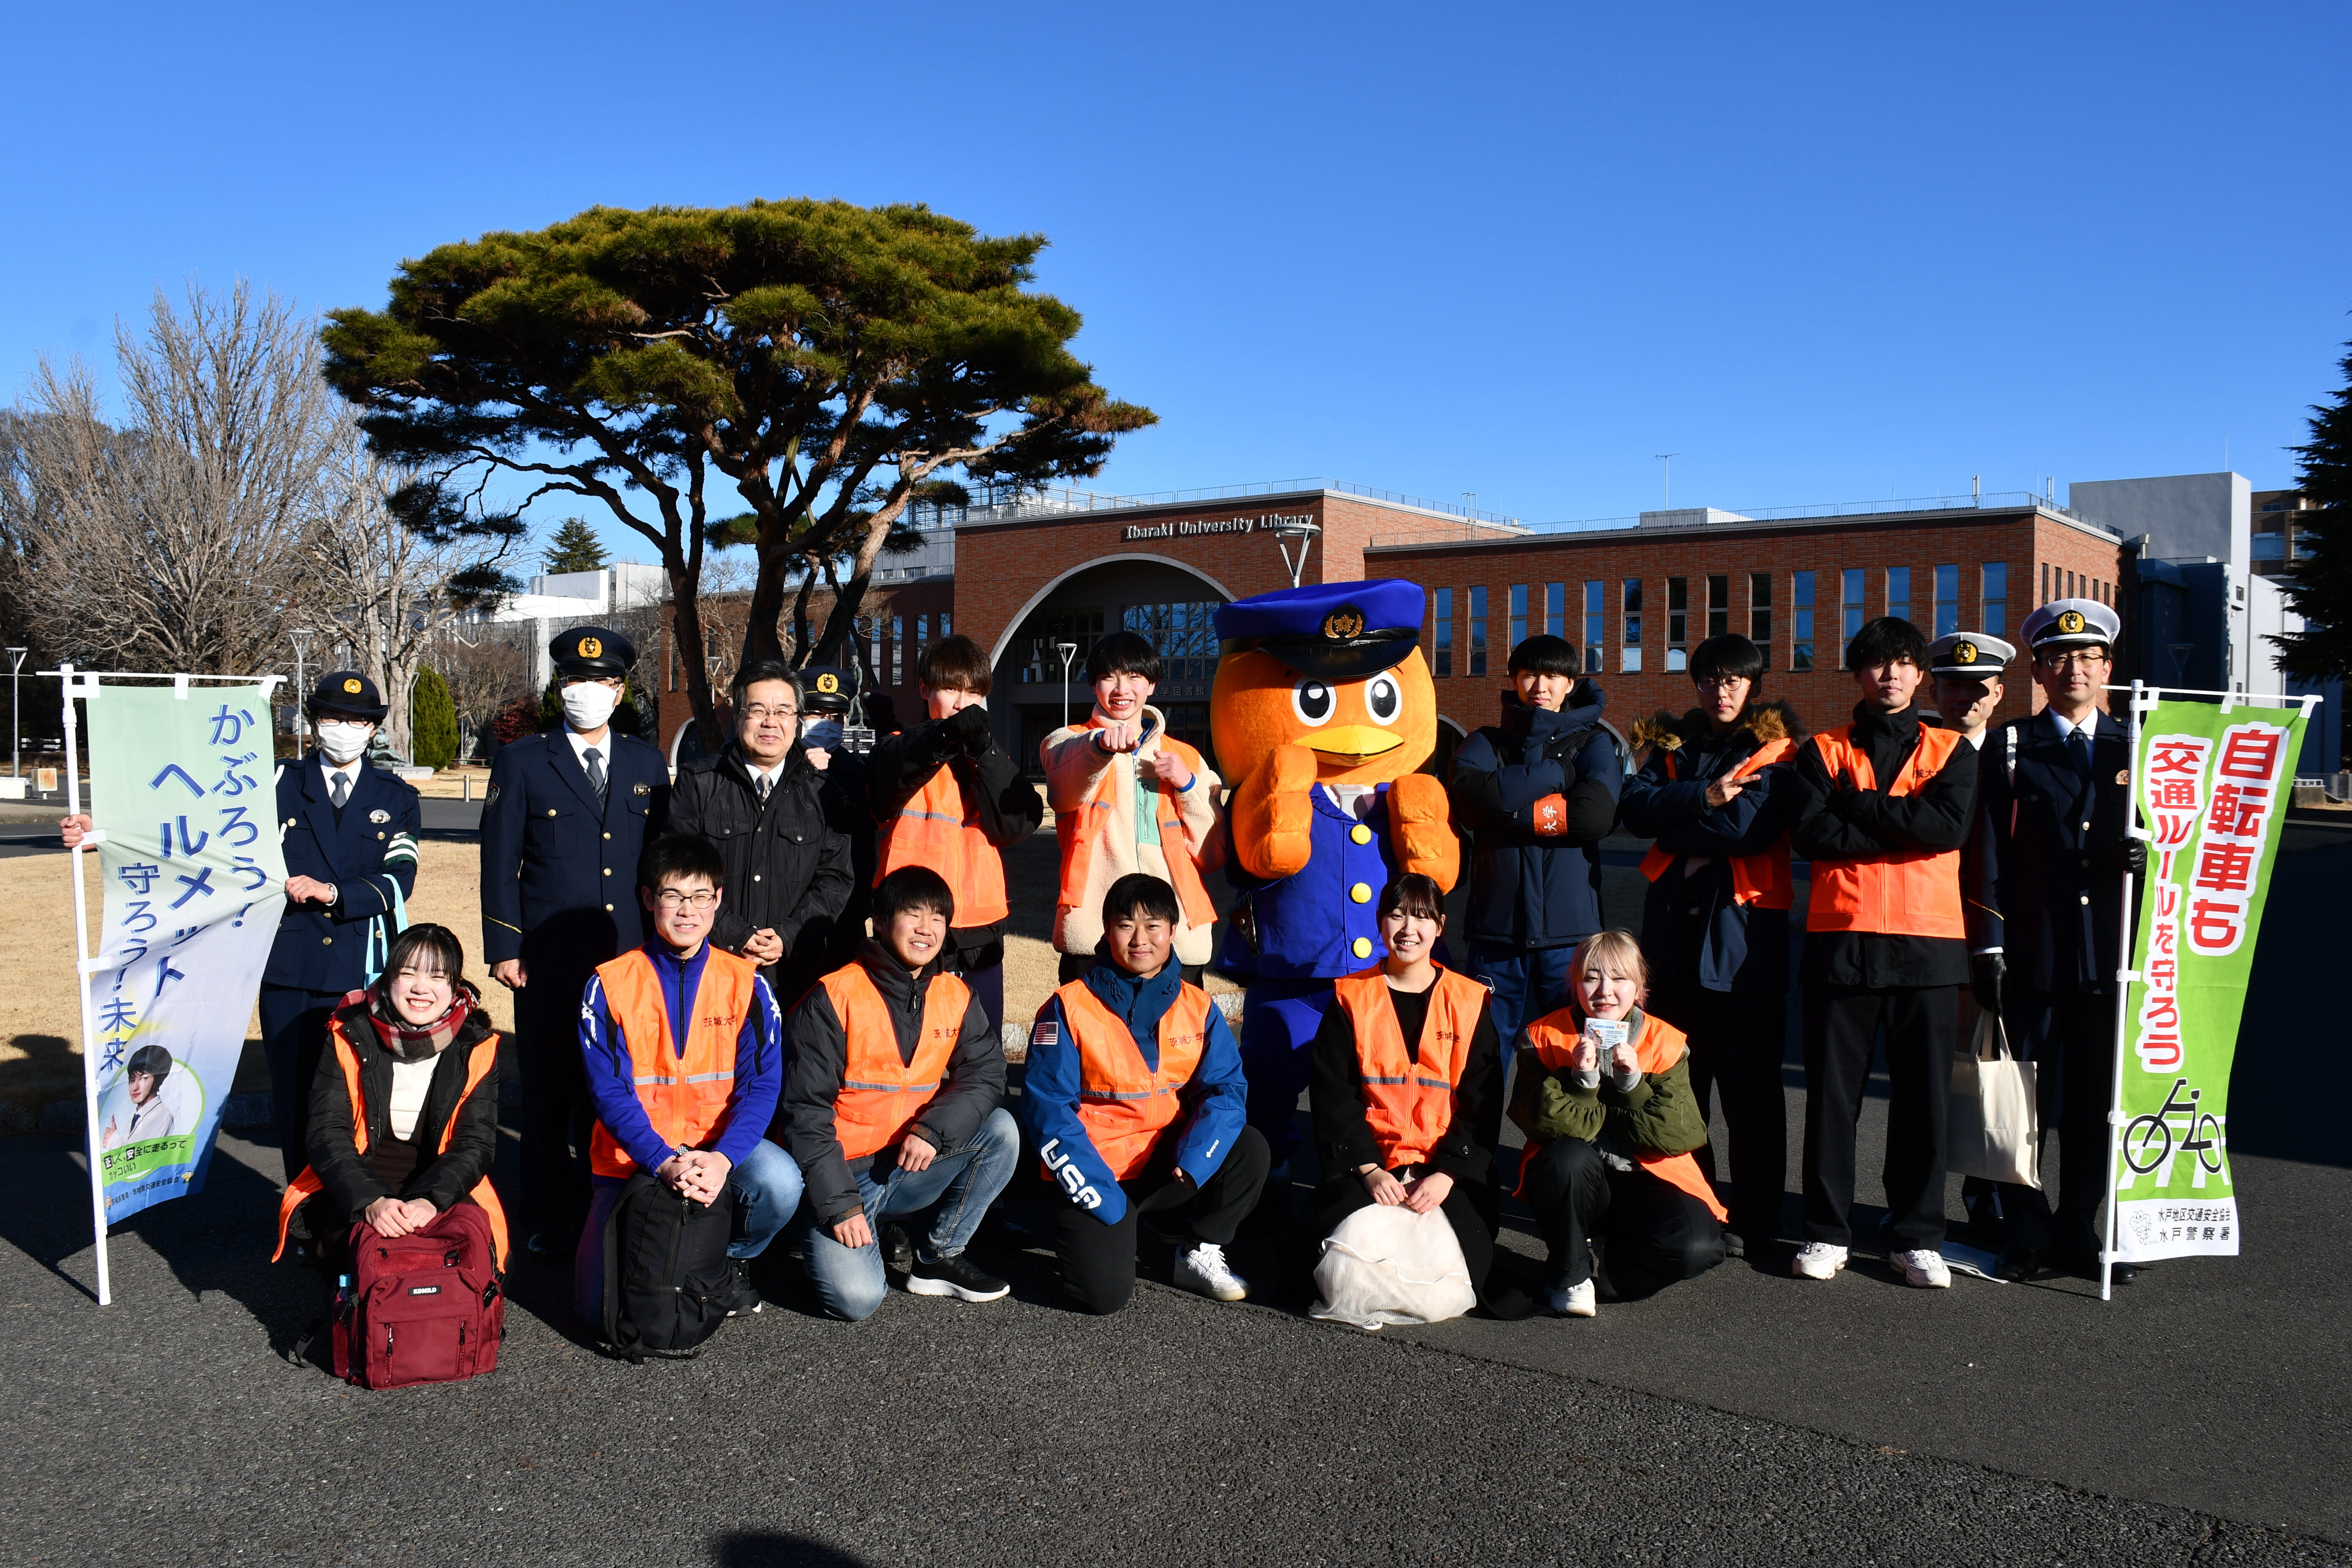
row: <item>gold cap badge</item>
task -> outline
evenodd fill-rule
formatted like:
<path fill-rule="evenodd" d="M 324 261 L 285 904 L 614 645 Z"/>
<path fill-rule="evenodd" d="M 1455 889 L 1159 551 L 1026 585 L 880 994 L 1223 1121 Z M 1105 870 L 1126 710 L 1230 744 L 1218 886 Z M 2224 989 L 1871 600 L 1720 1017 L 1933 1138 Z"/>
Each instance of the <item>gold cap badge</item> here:
<path fill-rule="evenodd" d="M 1347 605 L 1335 610 L 1326 616 L 1321 626 L 1321 633 L 1326 638 L 1333 640 L 1348 640 L 1360 637 L 1364 630 L 1365 621 L 1362 613 L 1353 605 Z"/>
<path fill-rule="evenodd" d="M 2072 635 L 2081 633 L 2084 627 L 2085 622 L 2082 613 L 2071 610 L 2061 613 L 2058 618 L 2058 628 L 2062 634 Z"/>
<path fill-rule="evenodd" d="M 1956 646 L 1953 651 L 1957 661 L 1962 664 L 1972 664 L 1978 661 L 1979 650 L 1976 645 L 1971 642 L 1963 641 Z"/>
<path fill-rule="evenodd" d="M 816 680 L 816 689 L 821 694 L 831 695 L 837 694 L 839 688 L 839 679 L 835 674 L 827 673 L 819 676 Z"/>
<path fill-rule="evenodd" d="M 358 695 L 362 689 L 362 684 L 361 680 L 355 678 L 347 678 L 342 683 L 342 689 L 346 694 Z"/>
<path fill-rule="evenodd" d="M 594 658 L 602 656 L 604 649 L 601 639 L 593 637 L 583 637 L 579 639 L 577 646 L 578 656 L 584 658 Z"/>

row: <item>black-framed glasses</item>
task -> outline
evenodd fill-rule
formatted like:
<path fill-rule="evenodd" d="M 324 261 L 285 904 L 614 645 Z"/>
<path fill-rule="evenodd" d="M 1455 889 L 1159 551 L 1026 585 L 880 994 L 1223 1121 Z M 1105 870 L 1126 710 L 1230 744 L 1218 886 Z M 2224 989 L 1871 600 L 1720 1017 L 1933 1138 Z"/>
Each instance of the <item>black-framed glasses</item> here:
<path fill-rule="evenodd" d="M 698 910 L 706 910 L 716 905 L 719 896 L 716 891 L 705 889 L 689 893 L 671 889 L 663 889 L 656 893 L 656 902 L 666 910 L 675 910 L 684 907 L 690 907 Z"/>

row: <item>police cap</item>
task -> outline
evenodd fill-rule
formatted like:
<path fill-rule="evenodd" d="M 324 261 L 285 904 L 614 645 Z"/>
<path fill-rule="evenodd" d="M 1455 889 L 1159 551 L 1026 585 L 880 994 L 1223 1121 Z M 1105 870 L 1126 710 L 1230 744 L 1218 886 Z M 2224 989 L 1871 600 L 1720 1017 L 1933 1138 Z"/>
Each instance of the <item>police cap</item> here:
<path fill-rule="evenodd" d="M 2044 647 L 2095 644 L 2112 647 L 2120 628 L 2119 618 L 2111 608 L 2095 600 L 2077 597 L 2055 600 L 2032 611 L 2025 620 L 2021 632 L 2029 645 L 2037 650 Z"/>
<path fill-rule="evenodd" d="M 1215 611 L 1214 625 L 1223 655 L 1263 648 L 1291 668 L 1331 679 L 1358 679 L 1402 662 L 1416 648 L 1425 600 L 1421 585 L 1396 578 L 1306 585 L 1231 602 Z"/>
<path fill-rule="evenodd" d="M 800 672 L 806 697 L 806 708 L 809 712 L 845 713 L 850 706 L 855 689 L 855 678 L 847 671 L 833 666 L 808 666 Z"/>
<path fill-rule="evenodd" d="M 330 710 L 379 723 L 389 710 L 372 679 L 360 671 L 341 668 L 322 675 L 315 685 L 310 696 L 308 709 L 312 714 Z"/>
<path fill-rule="evenodd" d="M 1928 648 L 1929 673 L 1941 679 L 1987 681 L 2000 678 L 2006 664 L 2016 656 L 2015 647 L 2004 640 L 1980 632 L 1956 632 L 1938 638 Z"/>
<path fill-rule="evenodd" d="M 602 626 L 589 626 L 567 629 L 550 641 L 550 655 L 559 675 L 625 676 L 632 666 L 635 656 L 633 645 L 621 634 Z"/>

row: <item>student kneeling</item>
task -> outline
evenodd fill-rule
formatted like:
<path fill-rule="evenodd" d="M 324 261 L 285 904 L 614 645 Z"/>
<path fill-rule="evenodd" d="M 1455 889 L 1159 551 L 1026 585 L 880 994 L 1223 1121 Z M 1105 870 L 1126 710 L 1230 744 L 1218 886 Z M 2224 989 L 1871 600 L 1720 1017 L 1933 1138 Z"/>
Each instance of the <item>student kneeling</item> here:
<path fill-rule="evenodd" d="M 1498 1210 L 1492 1179 L 1502 1106 L 1501 1060 L 1486 984 L 1437 965 L 1431 956 L 1444 931 L 1443 891 L 1432 878 L 1412 872 L 1394 879 L 1381 897 L 1378 918 L 1389 954 L 1381 966 L 1339 980 L 1311 1050 L 1310 1104 L 1323 1180 L 1295 1268 L 1311 1275 L 1324 1241 L 1349 1215 L 1371 1205 L 1403 1205 L 1417 1215 L 1442 1208 L 1459 1245 L 1473 1289 L 1485 1301 Z"/>
<path fill-rule="evenodd" d="M 1157 877 L 1137 872 L 1115 881 L 1103 900 L 1104 943 L 1084 976 L 1061 987 L 1037 1016 L 1025 1069 L 1024 1113 L 1052 1179 L 1049 1202 L 1065 1291 L 1087 1311 L 1106 1315 L 1126 1304 L 1135 1281 L 1139 1213 L 1180 1231 L 1174 1283 L 1222 1301 L 1244 1300 L 1248 1287 L 1226 1264 L 1223 1250 L 1261 1195 L 1271 1159 L 1263 1135 L 1244 1125 L 1246 1084 L 1237 1047 L 1222 1015 L 1200 988 L 1184 982 L 1171 955 L 1181 911 L 1173 889 Z"/>
<path fill-rule="evenodd" d="M 734 1199 L 733 1232 L 727 1248 L 734 1276 L 737 1311 L 760 1310 L 745 1269 L 796 1212 L 802 1193 L 802 1172 L 763 1135 L 774 1110 L 782 1074 L 781 1013 L 754 962 L 708 944 L 723 890 L 720 853 L 706 838 L 671 834 L 650 846 L 641 865 L 639 895 L 655 933 L 642 947 L 599 966 L 583 991 L 579 1028 L 586 1080 L 598 1116 L 591 1144 L 593 1205 L 574 1260 L 575 1306 L 590 1324 L 604 1321 L 605 1229 L 625 1184 L 640 1167 L 681 1196 L 707 1205 L 730 1188 Z"/>
<path fill-rule="evenodd" d="M 887 1294 L 887 1277 L 875 1232 L 887 1219 L 930 1211 L 933 1217 L 907 1277 L 909 1292 L 979 1302 L 1001 1299 L 1010 1287 L 966 1260 L 964 1248 L 1018 1163 L 1019 1130 L 1001 1105 L 1007 1081 L 1000 1035 L 960 973 L 948 944 L 955 901 L 946 880 L 925 866 L 906 866 L 882 878 L 872 900 L 877 940 L 866 940 L 854 963 L 826 975 L 794 1011 L 791 1033 L 795 1055 L 786 1091 L 783 1136 L 804 1173 L 814 1224 L 804 1240 L 805 1264 L 827 1313 L 855 1322 L 873 1314 Z"/>
<path fill-rule="evenodd" d="M 1707 1138 L 1689 1082 L 1687 1042 L 1680 1031 L 1639 1008 L 1646 991 L 1646 969 L 1637 941 L 1630 932 L 1610 930 L 1585 940 L 1570 965 L 1570 1005 L 1528 1026 L 1512 1117 L 1528 1135 L 1519 1190 L 1549 1246 L 1548 1301 L 1554 1313 L 1591 1317 L 1597 1299 L 1590 1243 L 1602 1240 L 1609 1279 L 1617 1296 L 1633 1300 L 1704 1272 L 1725 1257 L 1721 1226 L 1727 1216 L 1690 1154 Z"/>

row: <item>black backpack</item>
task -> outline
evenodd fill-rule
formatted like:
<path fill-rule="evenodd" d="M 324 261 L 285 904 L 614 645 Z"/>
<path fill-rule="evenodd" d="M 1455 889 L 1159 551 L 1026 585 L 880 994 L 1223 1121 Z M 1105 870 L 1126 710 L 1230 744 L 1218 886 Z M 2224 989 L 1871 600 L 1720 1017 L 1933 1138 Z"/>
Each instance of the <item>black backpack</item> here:
<path fill-rule="evenodd" d="M 733 1218 L 732 1190 L 723 1187 L 716 1200 L 707 1206 L 674 1192 L 649 1173 L 641 1170 L 630 1178 L 611 1213 L 604 1234 L 604 1272 L 602 1331 L 613 1352 L 639 1363 L 647 1356 L 690 1360 L 724 1322 L 736 1297 L 728 1250 Z"/>

